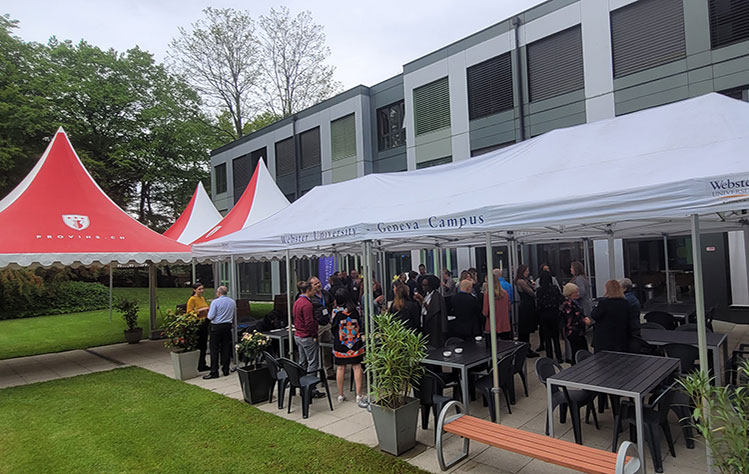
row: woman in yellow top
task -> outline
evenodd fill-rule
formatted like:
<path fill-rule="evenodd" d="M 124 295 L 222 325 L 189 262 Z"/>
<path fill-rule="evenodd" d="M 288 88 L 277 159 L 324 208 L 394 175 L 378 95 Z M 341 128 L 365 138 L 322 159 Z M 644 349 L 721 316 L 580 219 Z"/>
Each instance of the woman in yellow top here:
<path fill-rule="evenodd" d="M 200 317 L 204 319 L 199 328 L 198 333 L 198 349 L 200 350 L 198 370 L 203 371 L 210 370 L 206 362 L 206 355 L 210 321 L 206 318 L 209 306 L 206 300 L 203 296 L 204 290 L 204 286 L 198 282 L 193 285 L 193 292 L 187 302 L 186 312 L 196 311 Z"/>

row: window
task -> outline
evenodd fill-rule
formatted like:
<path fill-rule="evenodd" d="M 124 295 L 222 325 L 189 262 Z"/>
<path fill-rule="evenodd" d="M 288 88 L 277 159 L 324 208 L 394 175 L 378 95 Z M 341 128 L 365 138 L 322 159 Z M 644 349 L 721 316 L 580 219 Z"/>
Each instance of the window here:
<path fill-rule="evenodd" d="M 418 136 L 435 131 L 450 127 L 451 123 L 450 118 L 449 83 L 446 77 L 417 88 L 413 90 L 413 95 L 415 119 L 415 134 Z"/>
<path fill-rule="evenodd" d="M 285 194 L 284 194 L 286 198 L 290 203 L 295 201 L 296 197 L 295 193 L 287 193 Z"/>
<path fill-rule="evenodd" d="M 470 67 L 467 70 L 467 79 L 469 114 L 471 120 L 488 116 L 514 108 L 512 73 L 512 65 L 510 53 L 506 53 Z"/>
<path fill-rule="evenodd" d="M 709 14 L 711 45 L 713 49 L 749 39 L 749 1 L 745 0 L 709 0 Z"/>
<path fill-rule="evenodd" d="M 356 155 L 356 143 L 355 120 L 355 116 L 353 113 L 331 122 L 331 150 L 332 160 L 335 161 Z"/>
<path fill-rule="evenodd" d="M 448 156 L 446 157 L 440 158 L 416 164 L 416 168 L 419 169 L 427 168 L 440 165 L 446 164 L 452 162 L 452 156 Z"/>
<path fill-rule="evenodd" d="M 248 154 L 235 159 L 232 161 L 233 177 L 233 186 L 234 204 L 238 201 L 249 183 L 254 170 L 252 163 L 251 155 Z"/>
<path fill-rule="evenodd" d="M 276 176 L 282 176 L 292 174 L 296 169 L 295 156 L 294 137 L 291 137 L 275 143 L 276 163 Z"/>
<path fill-rule="evenodd" d="M 218 194 L 227 193 L 227 171 L 226 162 L 218 165 L 214 167 L 215 173 L 215 193 Z"/>
<path fill-rule="evenodd" d="M 719 91 L 719 93 L 731 98 L 744 101 L 749 101 L 749 85 L 739 86 L 740 87 L 732 88 L 727 90 Z"/>
<path fill-rule="evenodd" d="M 304 169 L 319 166 L 321 161 L 320 135 L 320 131 L 319 127 L 300 133 L 301 168 Z"/>
<path fill-rule="evenodd" d="M 509 146 L 513 145 L 517 142 L 513 141 L 503 143 L 475 149 L 471 151 L 471 157 L 478 156 Z"/>
<path fill-rule="evenodd" d="M 611 12 L 611 30 L 614 77 L 617 78 L 686 57 L 683 4 L 681 0 L 642 0 Z"/>
<path fill-rule="evenodd" d="M 405 145 L 406 141 L 406 137 L 404 125 L 405 109 L 404 101 L 400 101 L 381 108 L 377 110 L 378 144 L 379 151 L 383 151 Z"/>
<path fill-rule="evenodd" d="M 530 101 L 536 101 L 553 97 L 584 88 L 584 78 L 581 33 L 581 26 L 576 26 L 529 44 L 527 48 L 528 62 L 529 89 Z"/>
<path fill-rule="evenodd" d="M 266 147 L 264 147 L 254 151 L 250 153 L 253 172 L 257 165 L 258 161 L 262 158 L 267 166 L 267 151 Z"/>

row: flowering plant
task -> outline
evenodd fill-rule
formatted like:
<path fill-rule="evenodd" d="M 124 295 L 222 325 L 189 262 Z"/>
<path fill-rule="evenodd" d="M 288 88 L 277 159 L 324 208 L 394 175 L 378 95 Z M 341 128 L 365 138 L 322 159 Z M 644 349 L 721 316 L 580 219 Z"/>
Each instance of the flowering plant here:
<path fill-rule="evenodd" d="M 165 327 L 161 335 L 166 338 L 165 346 L 169 348 L 175 348 L 179 352 L 189 352 L 197 349 L 198 339 L 198 331 L 203 319 L 199 318 L 197 312 L 193 311 L 181 314 L 176 314 L 169 309 L 164 319 Z"/>
<path fill-rule="evenodd" d="M 264 335 L 255 330 L 251 333 L 247 332 L 243 333 L 241 340 L 235 347 L 235 348 L 240 359 L 245 363 L 245 368 L 249 365 L 255 367 L 260 356 L 263 351 L 269 344 L 269 339 Z"/>

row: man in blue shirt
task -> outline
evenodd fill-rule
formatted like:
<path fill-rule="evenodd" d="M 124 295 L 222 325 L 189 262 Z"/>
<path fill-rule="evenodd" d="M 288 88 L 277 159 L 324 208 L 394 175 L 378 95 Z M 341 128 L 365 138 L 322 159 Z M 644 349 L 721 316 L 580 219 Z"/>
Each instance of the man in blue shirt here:
<path fill-rule="evenodd" d="M 228 377 L 230 369 L 230 364 L 232 356 L 232 338 L 233 322 L 236 312 L 236 305 L 235 301 L 227 296 L 228 290 L 226 286 L 220 286 L 216 291 L 217 298 L 211 302 L 207 317 L 211 321 L 210 328 L 210 348 L 211 356 L 210 373 L 202 378 L 207 379 L 219 378 L 219 356 L 221 364 L 223 375 Z"/>

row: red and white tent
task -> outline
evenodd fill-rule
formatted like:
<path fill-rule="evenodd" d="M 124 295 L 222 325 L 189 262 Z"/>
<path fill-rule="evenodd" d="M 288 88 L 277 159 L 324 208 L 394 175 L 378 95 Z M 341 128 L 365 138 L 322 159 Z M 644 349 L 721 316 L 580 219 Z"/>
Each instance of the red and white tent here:
<path fill-rule="evenodd" d="M 150 230 L 123 211 L 106 195 L 89 174 L 75 152 L 65 132 L 60 128 L 34 168 L 12 192 L 0 201 L 0 228 L 4 231 L 0 242 L 0 268 L 11 266 L 23 267 L 34 266 L 107 264 L 112 262 L 129 263 L 190 261 L 189 247 Z"/>
<path fill-rule="evenodd" d="M 191 243 L 195 244 L 205 242 L 228 235 L 271 216 L 288 206 L 289 202 L 273 180 L 265 164 L 264 160 L 260 159 L 248 185 L 240 198 L 227 215 L 215 226 L 198 239 Z"/>
<path fill-rule="evenodd" d="M 203 235 L 221 221 L 222 216 L 216 209 L 204 188 L 202 182 L 198 182 L 194 194 L 183 212 L 173 225 L 162 234 L 181 243 L 188 245 Z"/>

